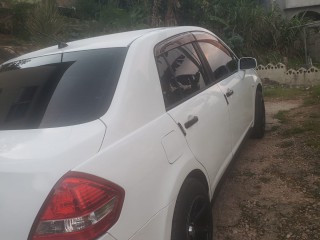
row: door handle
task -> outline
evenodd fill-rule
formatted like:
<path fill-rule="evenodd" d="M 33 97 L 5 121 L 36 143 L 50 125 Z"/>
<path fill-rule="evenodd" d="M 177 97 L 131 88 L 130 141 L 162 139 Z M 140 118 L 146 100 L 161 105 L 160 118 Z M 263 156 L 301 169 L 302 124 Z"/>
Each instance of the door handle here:
<path fill-rule="evenodd" d="M 232 89 L 228 89 L 226 93 L 226 96 L 229 97 L 232 95 L 233 95 L 234 91 Z"/>
<path fill-rule="evenodd" d="M 199 120 L 197 116 L 193 116 L 192 118 L 185 123 L 184 124 L 184 125 L 186 129 L 190 128 L 191 126 L 198 122 L 198 120 Z"/>

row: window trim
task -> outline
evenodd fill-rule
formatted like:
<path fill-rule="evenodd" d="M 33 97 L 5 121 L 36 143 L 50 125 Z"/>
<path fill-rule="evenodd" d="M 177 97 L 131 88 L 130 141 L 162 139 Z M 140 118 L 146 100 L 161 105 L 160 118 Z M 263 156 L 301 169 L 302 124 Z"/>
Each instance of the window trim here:
<path fill-rule="evenodd" d="M 211 68 L 199 44 L 201 42 L 205 42 L 209 43 L 213 41 L 219 42 L 223 47 L 227 49 L 231 56 L 235 58 L 238 62 L 240 60 L 229 47 L 222 41 L 217 37 L 206 32 L 198 31 L 192 32 L 187 32 L 176 35 L 166 39 L 157 44 L 154 48 L 154 56 L 157 69 L 160 86 L 162 93 L 161 81 L 157 64 L 157 57 L 171 50 L 187 44 L 192 44 L 199 58 L 201 65 L 204 79 L 206 86 L 194 92 L 193 93 L 169 106 L 166 106 L 163 93 L 162 95 L 162 99 L 165 107 L 166 113 L 184 102 L 197 95 L 218 83 L 231 76 L 238 72 L 239 72 L 239 68 L 225 76 L 225 77 L 218 80 L 213 80 Z M 201 39 L 196 35 L 203 37 Z"/>
<path fill-rule="evenodd" d="M 211 34 L 207 32 L 199 31 L 194 31 L 192 33 L 196 39 L 197 42 L 200 42 L 204 40 L 218 41 L 221 44 L 238 60 L 239 60 L 239 58 L 229 46 L 219 38 L 214 35 Z M 197 37 L 198 35 L 198 39 Z"/>
<path fill-rule="evenodd" d="M 185 33 L 178 34 L 164 40 L 157 44 L 154 48 L 154 54 L 155 58 L 163 54 L 164 53 L 176 48 L 187 44 L 196 41 L 196 39 L 193 34 L 189 32 L 185 32 Z"/>
<path fill-rule="evenodd" d="M 200 62 L 200 69 L 203 76 L 204 81 L 206 85 L 202 88 L 190 94 L 186 97 L 178 101 L 177 101 L 169 106 L 166 106 L 164 98 L 164 95 L 162 94 L 163 98 L 163 101 L 166 111 L 169 111 L 175 107 L 186 101 L 205 90 L 210 86 L 212 86 L 212 81 L 209 76 L 206 67 L 204 66 L 202 58 L 195 44 L 196 42 L 195 40 L 191 41 L 190 42 L 191 38 L 189 38 L 190 35 L 194 36 L 188 32 L 186 35 L 184 34 L 172 37 L 161 42 L 160 45 L 156 45 L 155 50 L 155 55 L 154 55 L 157 68 L 158 76 L 161 89 L 162 91 L 161 83 L 161 79 L 159 74 L 159 70 L 157 64 L 157 58 L 167 52 L 185 45 L 190 44 L 191 44 L 195 51 Z M 159 49 L 156 50 L 159 46 L 163 51 L 160 53 Z M 174 42 L 173 44 L 169 44 L 172 39 Z M 187 35 L 187 40 L 182 38 Z M 167 48 L 163 48 L 167 46 L 171 46 Z M 158 55 L 156 55 L 156 52 L 158 52 Z"/>

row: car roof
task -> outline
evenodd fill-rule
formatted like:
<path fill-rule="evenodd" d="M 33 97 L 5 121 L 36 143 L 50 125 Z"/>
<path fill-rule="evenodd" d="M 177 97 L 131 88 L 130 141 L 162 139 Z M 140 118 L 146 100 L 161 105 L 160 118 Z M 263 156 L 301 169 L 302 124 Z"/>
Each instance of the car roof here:
<path fill-rule="evenodd" d="M 67 52 L 71 52 L 87 50 L 94 49 L 111 48 L 116 47 L 128 47 L 132 42 L 141 37 L 150 34 L 158 34 L 168 32 L 168 36 L 185 32 L 189 31 L 206 30 L 202 28 L 196 27 L 167 27 L 165 28 L 152 28 L 148 29 L 125 32 L 118 33 L 112 34 L 96 37 L 79 40 L 71 42 L 67 42 L 68 46 L 63 48 L 59 49 L 57 45 L 47 48 L 46 48 L 26 54 L 10 60 L 7 63 L 20 60 L 25 59 L 43 56 L 62 53 Z"/>

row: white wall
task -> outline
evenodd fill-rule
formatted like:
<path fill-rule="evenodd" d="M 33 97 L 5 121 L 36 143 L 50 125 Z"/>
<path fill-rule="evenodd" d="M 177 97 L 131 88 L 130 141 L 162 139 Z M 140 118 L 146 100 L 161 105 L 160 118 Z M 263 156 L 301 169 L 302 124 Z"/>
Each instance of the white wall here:
<path fill-rule="evenodd" d="M 308 68 L 310 69 L 301 68 L 297 70 L 291 69 L 287 69 L 285 65 L 281 63 L 275 64 L 277 65 L 269 64 L 265 66 L 261 65 L 260 64 L 257 68 L 258 75 L 263 79 L 266 78 L 277 82 L 281 84 L 286 84 L 292 86 L 311 86 L 320 85 L 320 69 L 314 67 Z"/>
<path fill-rule="evenodd" d="M 306 7 L 310 7 L 320 5 L 320 0 L 285 0 L 286 4 L 285 5 L 286 8 L 293 8 Z"/>

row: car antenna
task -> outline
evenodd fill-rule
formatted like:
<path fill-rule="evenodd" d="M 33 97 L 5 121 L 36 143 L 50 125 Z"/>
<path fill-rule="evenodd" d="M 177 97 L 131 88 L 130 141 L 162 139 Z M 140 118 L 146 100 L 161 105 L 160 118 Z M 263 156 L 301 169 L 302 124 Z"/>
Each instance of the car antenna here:
<path fill-rule="evenodd" d="M 37 32 L 41 35 L 47 38 L 52 40 L 57 43 L 58 47 L 58 49 L 62 49 L 63 48 L 68 47 L 68 44 L 55 38 L 52 36 L 50 36 L 39 31 L 35 31 Z"/>

